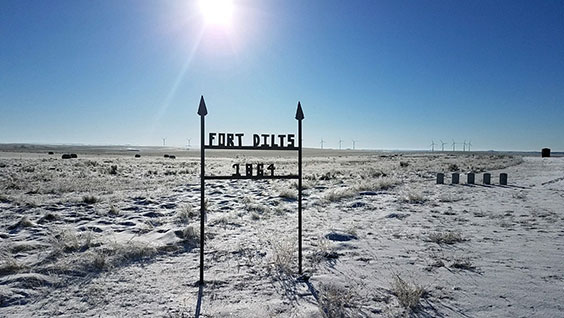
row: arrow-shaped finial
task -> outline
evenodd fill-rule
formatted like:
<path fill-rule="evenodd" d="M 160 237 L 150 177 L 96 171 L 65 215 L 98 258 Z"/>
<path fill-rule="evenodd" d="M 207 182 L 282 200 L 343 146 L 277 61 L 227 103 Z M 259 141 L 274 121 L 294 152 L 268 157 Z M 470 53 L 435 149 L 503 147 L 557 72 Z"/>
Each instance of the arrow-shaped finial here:
<path fill-rule="evenodd" d="M 206 105 L 202 94 L 200 101 L 198 110 L 197 114 L 201 116 L 206 116 L 208 112 L 207 111 Z"/>
<path fill-rule="evenodd" d="M 304 118 L 304 114 L 302 109 L 301 104 L 302 103 L 298 102 L 298 105 L 295 118 L 298 120 L 303 120 Z"/>

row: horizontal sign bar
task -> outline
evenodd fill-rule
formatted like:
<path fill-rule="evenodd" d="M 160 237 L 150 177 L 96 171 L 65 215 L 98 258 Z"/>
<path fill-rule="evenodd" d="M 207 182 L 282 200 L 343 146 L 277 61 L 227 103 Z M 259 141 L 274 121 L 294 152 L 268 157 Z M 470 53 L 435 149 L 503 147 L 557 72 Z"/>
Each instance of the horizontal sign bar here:
<path fill-rule="evenodd" d="M 268 146 L 260 146 L 256 147 L 252 146 L 225 146 L 213 145 L 211 146 L 207 145 L 203 147 L 205 148 L 203 149 L 217 150 L 269 150 L 294 151 L 298 151 L 300 147 L 284 147 L 274 146 L 276 147 Z"/>
<path fill-rule="evenodd" d="M 278 175 L 272 176 L 268 175 L 258 176 L 234 175 L 230 175 L 232 176 L 204 176 L 205 181 L 206 180 L 220 180 L 241 179 L 248 179 L 252 180 L 269 179 L 297 179 L 300 177 L 297 175 Z"/>

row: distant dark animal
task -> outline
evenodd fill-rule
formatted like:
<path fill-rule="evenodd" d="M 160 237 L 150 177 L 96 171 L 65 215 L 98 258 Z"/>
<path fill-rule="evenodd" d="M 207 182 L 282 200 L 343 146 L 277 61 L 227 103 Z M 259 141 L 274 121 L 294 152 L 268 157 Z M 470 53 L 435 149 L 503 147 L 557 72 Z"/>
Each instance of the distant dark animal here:
<path fill-rule="evenodd" d="M 135 158 L 139 158 L 142 156 L 139 154 L 135 154 Z"/>
<path fill-rule="evenodd" d="M 71 157 L 72 159 L 71 154 L 63 154 L 62 157 L 62 159 L 71 159 Z"/>
<path fill-rule="evenodd" d="M 165 159 L 166 158 L 169 158 L 169 155 L 168 154 L 164 154 Z"/>
<path fill-rule="evenodd" d="M 50 155 L 54 155 L 54 152 L 50 151 L 47 153 Z"/>
<path fill-rule="evenodd" d="M 73 154 L 75 153 L 71 154 L 70 153 L 71 158 L 78 158 L 77 154 Z"/>
<path fill-rule="evenodd" d="M 176 156 L 174 155 L 170 155 L 169 158 L 172 159 L 176 159 Z"/>

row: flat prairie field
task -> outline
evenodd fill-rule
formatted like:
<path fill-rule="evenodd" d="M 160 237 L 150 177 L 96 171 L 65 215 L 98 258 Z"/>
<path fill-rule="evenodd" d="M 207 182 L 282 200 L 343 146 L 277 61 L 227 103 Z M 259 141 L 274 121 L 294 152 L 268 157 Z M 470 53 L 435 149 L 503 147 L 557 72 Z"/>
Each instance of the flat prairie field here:
<path fill-rule="evenodd" d="M 200 151 L 165 148 L 128 149 L 105 147 L 42 148 L 24 147 L 1 150 L 0 159 L 0 317 L 100 316 L 105 317 L 554 317 L 564 317 L 564 159 L 476 152 L 392 153 L 361 151 L 303 150 L 303 275 L 298 274 L 297 180 L 206 180 L 205 254 L 205 286 L 199 287 L 200 217 Z M 234 163 L 274 164 L 278 175 L 298 173 L 296 153 L 206 151 L 206 175 L 232 175 Z M 451 184 L 452 172 L 460 172 L 460 184 Z M 499 173 L 508 173 L 508 185 L 500 185 Z M 445 173 L 445 184 L 436 184 L 437 173 Z M 484 172 L 491 173 L 491 186 L 483 183 Z M 468 172 L 475 172 L 475 184 L 467 184 Z M 77 153 L 78 158 L 61 159 L 62 153 Z M 174 154 L 176 159 L 165 158 L 163 154 Z"/>

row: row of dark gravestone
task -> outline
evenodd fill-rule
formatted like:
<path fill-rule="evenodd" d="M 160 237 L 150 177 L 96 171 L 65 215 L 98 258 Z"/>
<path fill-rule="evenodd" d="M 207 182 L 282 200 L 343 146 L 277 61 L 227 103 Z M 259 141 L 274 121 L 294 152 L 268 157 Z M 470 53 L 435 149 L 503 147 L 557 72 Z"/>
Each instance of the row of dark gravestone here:
<path fill-rule="evenodd" d="M 499 180 L 499 185 L 507 185 L 508 176 L 507 173 L 500 173 Z M 491 185 L 491 173 L 483 173 L 483 184 L 487 185 Z M 451 184 L 460 184 L 460 173 L 453 173 L 452 175 Z M 467 184 L 475 184 L 475 173 L 467 173 Z M 444 184 L 444 180 L 445 174 L 443 173 L 437 173 L 437 184 Z"/>

